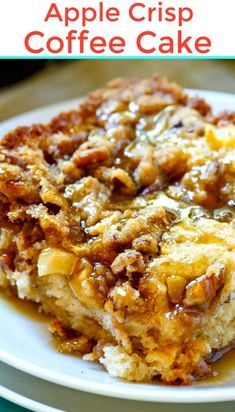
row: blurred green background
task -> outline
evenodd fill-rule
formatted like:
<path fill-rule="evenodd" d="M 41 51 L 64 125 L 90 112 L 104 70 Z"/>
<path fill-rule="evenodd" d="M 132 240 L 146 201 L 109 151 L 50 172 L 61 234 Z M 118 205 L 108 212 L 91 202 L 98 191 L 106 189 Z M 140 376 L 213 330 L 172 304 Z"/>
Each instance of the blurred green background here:
<path fill-rule="evenodd" d="M 0 399 L 0 411 L 3 412 L 24 412 L 29 411 L 24 408 L 22 408 L 16 405 L 1 398 Z"/>

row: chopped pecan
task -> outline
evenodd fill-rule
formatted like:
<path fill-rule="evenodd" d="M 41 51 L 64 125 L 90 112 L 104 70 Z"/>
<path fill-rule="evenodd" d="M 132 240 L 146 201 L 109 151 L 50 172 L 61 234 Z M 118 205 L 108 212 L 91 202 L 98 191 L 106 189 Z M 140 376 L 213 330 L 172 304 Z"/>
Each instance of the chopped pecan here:
<path fill-rule="evenodd" d="M 186 288 L 186 295 L 183 302 L 185 306 L 190 306 L 208 304 L 212 302 L 216 295 L 223 285 L 224 281 L 225 268 L 223 264 L 215 263 L 210 266 L 207 271 L 206 274 L 190 282 Z"/>
<path fill-rule="evenodd" d="M 79 149 L 74 153 L 73 158 L 74 163 L 79 167 L 90 166 L 91 164 L 95 164 L 107 160 L 109 156 L 109 151 L 107 147 L 105 146 L 99 146 L 101 147 L 92 148 L 85 150 L 84 151 Z"/>
<path fill-rule="evenodd" d="M 142 255 L 138 252 L 130 249 L 131 250 L 126 250 L 125 252 L 121 253 L 116 257 L 111 266 L 113 273 L 117 274 L 122 272 L 126 269 L 127 272 L 144 272 L 145 268 L 145 263 Z"/>

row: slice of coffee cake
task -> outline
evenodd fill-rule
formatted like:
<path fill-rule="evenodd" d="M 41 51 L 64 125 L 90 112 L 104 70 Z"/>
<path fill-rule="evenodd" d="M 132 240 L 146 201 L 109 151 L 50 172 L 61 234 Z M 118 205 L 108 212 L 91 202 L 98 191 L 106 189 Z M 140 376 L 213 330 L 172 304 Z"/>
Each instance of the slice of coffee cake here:
<path fill-rule="evenodd" d="M 1 235 L 0 242 L 1 264 L 0 279 L 2 287 L 14 289 L 20 298 L 38 302 L 44 311 L 55 316 L 50 330 L 62 339 L 60 351 L 79 353 L 89 360 L 99 360 L 113 376 L 135 381 L 149 381 L 157 375 L 165 382 L 188 384 L 209 374 L 212 369 L 207 362 L 214 352 L 225 348 L 235 340 L 235 139 L 234 114 L 227 114 L 213 119 L 210 108 L 202 99 L 188 97 L 178 86 L 154 75 L 150 80 L 115 80 L 106 87 L 91 94 L 77 110 L 61 114 L 46 125 L 19 128 L 4 136 L 0 148 L 0 213 Z"/>

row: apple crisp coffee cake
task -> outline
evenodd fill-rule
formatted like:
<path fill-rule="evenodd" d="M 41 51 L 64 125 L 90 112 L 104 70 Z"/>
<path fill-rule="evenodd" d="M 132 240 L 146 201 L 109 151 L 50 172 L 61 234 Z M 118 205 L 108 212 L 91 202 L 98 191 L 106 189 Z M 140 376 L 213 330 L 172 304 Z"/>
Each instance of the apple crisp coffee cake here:
<path fill-rule="evenodd" d="M 38 302 L 42 310 L 52 315 L 54 319 L 49 328 L 61 341 L 59 348 L 62 352 L 74 352 L 91 361 L 100 361 L 111 375 L 133 381 L 149 381 L 155 376 L 159 376 L 163 382 L 188 384 L 211 373 L 210 361 L 216 353 L 233 344 L 235 337 L 235 153 L 235 114 L 226 112 L 214 118 L 209 105 L 200 98 L 190 98 L 178 86 L 154 75 L 150 80 L 114 80 L 106 87 L 91 94 L 77 110 L 61 114 L 48 124 L 17 128 L 3 138 L 0 148 L 0 210 L 1 232 L 0 244 L 1 258 L 0 282 L 2 288 L 15 290 L 20 298 Z"/>

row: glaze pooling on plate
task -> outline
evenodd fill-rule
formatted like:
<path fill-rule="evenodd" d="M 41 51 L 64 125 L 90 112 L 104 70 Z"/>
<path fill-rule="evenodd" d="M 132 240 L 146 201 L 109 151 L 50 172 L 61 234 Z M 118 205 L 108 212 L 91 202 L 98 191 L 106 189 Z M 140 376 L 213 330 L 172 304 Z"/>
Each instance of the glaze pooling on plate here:
<path fill-rule="evenodd" d="M 162 200 L 164 198 L 159 199 L 161 200 L 158 199 L 159 202 L 161 203 L 162 203 Z M 180 208 L 182 209 L 182 204 L 181 202 Z M 160 202 L 160 201 L 161 201 L 161 202 Z"/>

